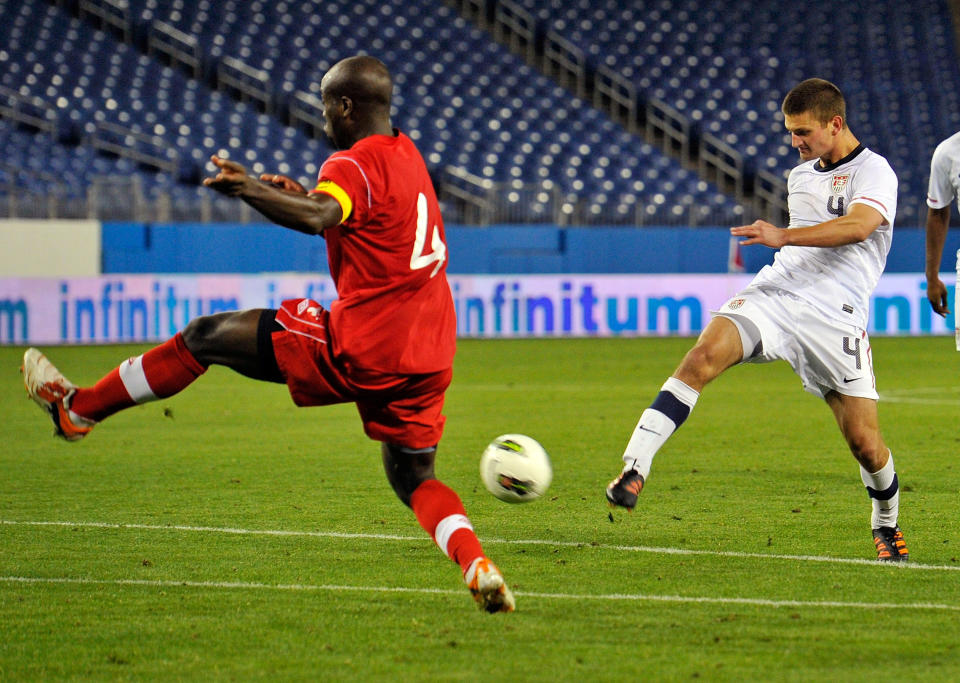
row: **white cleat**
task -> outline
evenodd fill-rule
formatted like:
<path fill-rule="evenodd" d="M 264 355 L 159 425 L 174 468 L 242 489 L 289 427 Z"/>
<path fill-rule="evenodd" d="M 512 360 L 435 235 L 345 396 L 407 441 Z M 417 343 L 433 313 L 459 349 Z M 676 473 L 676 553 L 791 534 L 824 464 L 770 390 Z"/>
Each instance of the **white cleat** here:
<path fill-rule="evenodd" d="M 515 610 L 515 599 L 498 568 L 487 558 L 482 556 L 473 561 L 464 576 L 464 580 L 481 609 L 491 613 L 502 612 L 511 612 Z"/>
<path fill-rule="evenodd" d="M 55 435 L 69 441 L 76 441 L 81 439 L 92 430 L 95 423 L 80 417 L 71 415 L 69 408 L 69 401 L 77 387 L 63 376 L 61 372 L 37 348 L 30 348 L 25 352 L 21 370 L 28 395 L 51 417 L 55 427 Z"/>

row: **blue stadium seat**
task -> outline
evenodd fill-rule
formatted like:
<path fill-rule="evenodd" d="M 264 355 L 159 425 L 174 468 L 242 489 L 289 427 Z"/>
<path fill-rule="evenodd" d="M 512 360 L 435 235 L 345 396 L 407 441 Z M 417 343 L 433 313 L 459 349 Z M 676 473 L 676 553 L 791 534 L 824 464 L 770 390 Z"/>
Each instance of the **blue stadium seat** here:
<path fill-rule="evenodd" d="M 605 65 L 633 81 L 644 97 L 658 99 L 686 114 L 698 130 L 707 131 L 733 145 L 746 156 L 748 167 L 784 174 L 796 163 L 796 153 L 785 144 L 778 104 L 785 94 L 797 81 L 816 75 L 836 81 L 850 99 L 851 126 L 864 143 L 887 156 L 901 177 L 901 196 L 923 196 L 929 154 L 939 140 L 960 128 L 960 70 L 954 46 L 949 8 L 945 0 L 919 0 L 907 4 L 889 0 L 872 3 L 868 14 L 854 4 L 841 5 L 823 0 L 788 6 L 773 0 L 705 6 L 696 0 L 662 0 L 650 4 L 617 0 L 518 0 L 542 24 L 542 30 L 553 30 L 582 49 L 593 68 Z M 912 202 L 901 201 L 898 223 L 909 224 L 923 220 Z M 809 30 L 810 17 L 828 17 L 834 26 L 858 27 L 854 30 Z M 924 83 L 938 85 L 923 91 Z"/>
<path fill-rule="evenodd" d="M 319 79 L 334 61 L 363 49 L 379 55 L 393 68 L 399 90 L 394 102 L 395 122 L 417 140 L 434 171 L 453 165 L 495 181 L 553 182 L 563 196 L 577 195 L 577 211 L 594 221 L 628 222 L 629 214 L 674 222 L 679 214 L 705 213 L 722 222 L 743 212 L 732 200 L 535 71 L 438 0 L 379 1 L 239 0 L 128 0 L 139 37 L 147 35 L 152 21 L 162 21 L 196 37 L 204 63 L 204 78 L 193 79 L 52 4 L 0 2 L 0 84 L 58 107 L 64 127 L 88 132 L 99 123 L 117 123 L 144 135 L 156 136 L 189 167 L 200 167 L 219 149 L 258 168 L 309 177 L 330 149 L 254 106 L 210 89 L 207 80 L 224 57 L 235 57 L 266 73 L 274 93 L 282 99 L 298 89 L 317 94 Z M 583 48 L 592 67 L 607 66 L 630 78 L 644 96 L 660 99 L 689 117 L 697 133 L 710 132 L 745 155 L 749 169 L 782 174 L 796 163 L 778 111 L 780 99 L 796 80 L 817 74 L 833 79 L 849 94 L 852 127 L 862 141 L 888 157 L 901 178 L 901 225 L 921 221 L 922 203 L 906 199 L 923 196 L 930 151 L 939 139 L 960 128 L 960 87 L 944 87 L 919 94 L 917 84 L 960 81 L 945 0 L 917 0 L 907 5 L 889 0 L 873 3 L 868 17 L 851 6 L 816 0 L 801 6 L 782 6 L 772 0 L 707 6 L 694 0 L 658 0 L 644 3 L 613 0 L 520 0 L 543 25 Z M 807 31 L 807 15 L 829 9 L 834 21 L 860 27 L 861 31 Z M 102 163 L 70 166 L 85 183 Z M 134 165 L 131 173 L 143 173 L 153 187 L 164 187 L 154 172 Z M 536 219 L 546 202 L 531 201 L 522 214 Z M 69 147 L 60 160 L 81 156 Z M 185 196 L 194 197 L 198 188 L 187 184 Z M 106 158 L 112 171 L 122 160 Z M 512 203 L 527 204 L 523 193 Z"/>

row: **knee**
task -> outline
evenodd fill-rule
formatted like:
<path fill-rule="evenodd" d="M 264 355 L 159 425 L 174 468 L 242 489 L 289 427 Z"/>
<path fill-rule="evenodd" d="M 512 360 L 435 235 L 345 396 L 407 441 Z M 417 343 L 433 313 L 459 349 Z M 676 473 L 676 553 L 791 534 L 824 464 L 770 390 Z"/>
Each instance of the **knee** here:
<path fill-rule="evenodd" d="M 390 483 L 392 488 L 399 499 L 408 507 L 412 507 L 411 503 L 412 495 L 422 483 L 434 478 L 432 471 L 429 473 L 420 473 L 413 471 L 408 471 L 395 478 L 390 478 Z"/>
<path fill-rule="evenodd" d="M 696 344 L 685 356 L 677 374 L 683 378 L 687 378 L 692 381 L 683 380 L 695 388 L 704 386 L 726 369 L 720 353 L 712 346 L 703 344 Z"/>
<path fill-rule="evenodd" d="M 883 467 L 888 456 L 888 451 L 879 433 L 871 430 L 856 430 L 846 434 L 847 442 L 851 452 L 857 461 L 869 472 L 875 472 Z"/>
<path fill-rule="evenodd" d="M 383 464 L 389 483 L 400 500 L 409 507 L 411 503 L 412 493 L 425 481 L 435 478 L 434 471 L 435 448 L 428 451 L 411 451 L 392 444 L 383 444 L 382 448 Z"/>
<path fill-rule="evenodd" d="M 730 367 L 743 359 L 743 346 L 739 330 L 731 320 L 718 315 L 710 322 L 693 347 L 687 352 L 675 375 L 677 377 L 698 391 Z"/>
<path fill-rule="evenodd" d="M 192 350 L 196 346 L 202 345 L 204 339 L 207 338 L 214 327 L 214 324 L 210 316 L 203 316 L 192 319 L 181 331 L 181 334 L 188 347 Z"/>
<path fill-rule="evenodd" d="M 181 330 L 181 335 L 187 348 L 199 361 L 203 362 L 206 351 L 212 346 L 221 327 L 222 315 L 211 315 L 194 318 Z"/>

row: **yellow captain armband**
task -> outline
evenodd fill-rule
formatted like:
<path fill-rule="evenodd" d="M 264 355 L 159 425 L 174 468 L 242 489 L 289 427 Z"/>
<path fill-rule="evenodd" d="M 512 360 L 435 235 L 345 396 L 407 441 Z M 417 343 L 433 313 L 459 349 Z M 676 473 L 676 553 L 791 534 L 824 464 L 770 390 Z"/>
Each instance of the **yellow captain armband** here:
<path fill-rule="evenodd" d="M 349 196 L 340 186 L 333 182 L 328 180 L 324 180 L 319 182 L 312 191 L 313 193 L 320 192 L 327 194 L 334 198 L 340 205 L 342 212 L 341 224 L 348 219 L 352 211 L 352 202 Z"/>

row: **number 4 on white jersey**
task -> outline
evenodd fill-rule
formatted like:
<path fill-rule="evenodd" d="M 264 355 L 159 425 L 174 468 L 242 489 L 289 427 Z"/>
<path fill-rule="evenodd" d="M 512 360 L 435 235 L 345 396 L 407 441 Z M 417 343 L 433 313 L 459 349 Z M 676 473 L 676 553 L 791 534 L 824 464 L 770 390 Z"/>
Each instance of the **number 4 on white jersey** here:
<path fill-rule="evenodd" d="M 446 258 L 446 247 L 441 238 L 437 226 L 433 226 L 433 232 L 431 242 L 431 253 L 424 253 L 428 223 L 428 213 L 427 198 L 423 193 L 419 193 L 417 205 L 417 223 L 414 247 L 411 255 L 410 266 L 411 270 L 417 270 L 427 267 L 436 261 L 436 265 L 430 275 L 431 279 L 437 273 Z"/>

